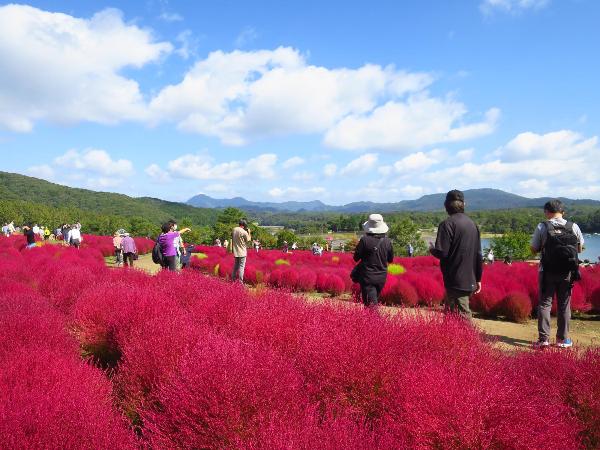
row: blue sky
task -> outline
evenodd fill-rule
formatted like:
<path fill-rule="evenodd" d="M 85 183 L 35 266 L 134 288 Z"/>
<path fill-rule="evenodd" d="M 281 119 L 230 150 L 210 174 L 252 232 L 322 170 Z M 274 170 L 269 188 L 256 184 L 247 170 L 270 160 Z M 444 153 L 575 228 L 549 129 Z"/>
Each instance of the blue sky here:
<path fill-rule="evenodd" d="M 0 149 L 3 155 L 1 170 L 28 174 L 66 185 L 181 201 L 201 192 L 216 197 L 242 196 L 255 201 L 320 200 L 333 205 L 362 200 L 396 201 L 455 188 L 493 187 L 528 196 L 554 195 L 600 199 L 600 88 L 600 65 L 598 56 L 600 3 L 594 0 L 377 1 L 217 1 L 195 2 L 151 0 L 110 3 L 95 1 L 48 1 L 0 5 Z"/>

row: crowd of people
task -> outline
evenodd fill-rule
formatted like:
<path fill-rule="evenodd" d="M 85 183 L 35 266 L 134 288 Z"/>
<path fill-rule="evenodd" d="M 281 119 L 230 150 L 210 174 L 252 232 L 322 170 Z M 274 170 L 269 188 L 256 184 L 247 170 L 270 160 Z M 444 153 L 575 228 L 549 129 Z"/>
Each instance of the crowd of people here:
<path fill-rule="evenodd" d="M 59 227 L 53 230 L 46 226 L 28 222 L 20 226 L 15 226 L 14 221 L 9 222 L 5 222 L 2 227 L 2 232 L 3 236 L 8 237 L 15 234 L 23 234 L 27 240 L 26 248 L 31 248 L 35 246 L 37 241 L 63 241 L 64 243 L 74 247 L 79 248 L 83 240 L 81 232 L 81 223 L 77 222 L 71 225 L 67 224 L 63 224 Z"/>
<path fill-rule="evenodd" d="M 543 209 L 546 220 L 538 224 L 531 239 L 531 250 L 534 254 L 541 253 L 539 268 L 539 280 L 540 290 L 537 310 L 538 324 L 538 340 L 534 343 L 534 347 L 543 348 L 549 346 L 551 334 L 550 315 L 553 298 L 557 299 L 557 317 L 556 346 L 562 348 L 572 347 L 573 343 L 569 335 L 571 293 L 574 283 L 580 279 L 578 253 L 583 252 L 584 238 L 578 225 L 563 218 L 565 210 L 563 203 L 558 198 L 547 202 Z M 465 214 L 465 195 L 457 189 L 447 193 L 444 205 L 449 217 L 439 224 L 435 243 L 430 242 L 429 253 L 439 260 L 445 289 L 445 311 L 458 314 L 469 321 L 472 316 L 469 304 L 470 297 L 482 291 L 483 262 L 494 263 L 493 249 L 489 251 L 485 259 L 482 255 L 479 227 Z M 351 274 L 352 279 L 360 284 L 363 303 L 368 308 L 376 306 L 387 277 L 387 265 L 393 261 L 393 246 L 387 235 L 388 227 L 380 214 L 371 214 L 363 226 L 365 234 L 361 237 L 354 254 L 354 260 L 358 262 Z M 507 258 L 504 262 L 511 265 L 511 259 Z"/>
<path fill-rule="evenodd" d="M 539 348 L 550 345 L 550 314 L 553 297 L 558 300 L 556 343 L 558 347 L 569 347 L 573 344 L 569 336 L 570 301 L 573 284 L 580 279 L 578 253 L 583 251 L 584 238 L 578 226 L 564 218 L 564 205 L 559 199 L 547 201 L 543 208 L 546 220 L 538 224 L 532 236 L 531 250 L 534 254 L 541 253 L 539 268 L 540 296 L 537 309 L 539 339 L 535 344 Z M 465 201 L 463 192 L 453 189 L 447 193 L 444 204 L 448 216 L 438 227 L 435 242 L 430 242 L 429 253 L 439 260 L 446 294 L 444 303 L 445 311 L 458 314 L 468 320 L 472 319 L 468 299 L 480 291 L 484 263 L 493 264 L 496 258 L 491 248 L 483 258 L 479 228 L 465 213 Z M 387 277 L 388 266 L 394 259 L 393 243 L 387 235 L 389 228 L 380 214 L 370 214 L 363 226 L 364 233 L 354 250 L 354 259 L 357 263 L 349 276 L 360 285 L 362 301 L 366 308 L 376 308 Z M 194 246 L 185 244 L 182 236 L 191 230 L 187 228 L 179 230 L 176 222 L 171 220 L 162 225 L 153 253 L 153 260 L 168 270 L 175 271 L 188 266 Z M 13 222 L 5 222 L 1 228 L 4 236 L 22 232 L 26 238 L 26 248 L 33 248 L 38 240 L 62 240 L 65 244 L 79 248 L 83 240 L 80 223 L 64 224 L 52 231 L 47 227 L 29 223 L 17 228 Z M 252 240 L 247 220 L 241 219 L 232 232 L 231 241 L 216 239 L 214 245 L 225 248 L 233 253 L 234 262 L 231 280 L 243 282 L 249 243 L 258 253 L 261 248 L 260 240 Z M 115 266 L 133 267 L 138 254 L 135 241 L 125 229 L 118 229 L 113 236 Z M 323 255 L 324 247 L 316 242 L 311 245 L 312 254 Z M 283 240 L 282 252 L 287 253 L 298 248 L 296 241 L 290 246 Z M 409 243 L 406 248 L 409 258 L 414 255 L 414 247 Z M 503 263 L 512 264 L 511 258 L 506 256 Z"/>

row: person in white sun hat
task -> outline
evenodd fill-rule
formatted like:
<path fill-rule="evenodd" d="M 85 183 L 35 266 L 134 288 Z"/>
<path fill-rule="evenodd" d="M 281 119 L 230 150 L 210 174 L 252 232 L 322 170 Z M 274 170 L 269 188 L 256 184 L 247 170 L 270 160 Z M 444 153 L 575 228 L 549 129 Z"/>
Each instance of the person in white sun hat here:
<path fill-rule="evenodd" d="M 357 245 L 354 254 L 354 260 L 359 262 L 352 271 L 351 276 L 352 280 L 360 284 L 362 300 L 365 307 L 377 307 L 379 296 L 386 282 L 388 264 L 392 262 L 394 257 L 393 248 L 391 241 L 386 234 L 389 229 L 388 225 L 384 222 L 382 215 L 378 214 L 370 214 L 368 220 L 363 225 L 364 234 Z"/>

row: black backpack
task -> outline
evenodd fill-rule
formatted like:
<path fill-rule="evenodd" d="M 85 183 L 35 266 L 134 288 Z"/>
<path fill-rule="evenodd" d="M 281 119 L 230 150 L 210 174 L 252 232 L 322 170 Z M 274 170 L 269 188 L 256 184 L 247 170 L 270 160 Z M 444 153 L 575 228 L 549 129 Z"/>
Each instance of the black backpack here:
<path fill-rule="evenodd" d="M 164 261 L 164 256 L 159 242 L 158 239 L 157 239 L 153 248 L 152 253 L 152 259 L 155 264 L 158 264 L 163 265 Z"/>
<path fill-rule="evenodd" d="M 544 271 L 549 273 L 564 274 L 577 270 L 579 262 L 578 257 L 578 248 L 579 242 L 578 238 L 573 231 L 573 222 L 567 222 L 564 226 L 554 224 L 550 221 L 545 221 L 546 231 L 546 241 L 543 249 L 541 261 Z"/>

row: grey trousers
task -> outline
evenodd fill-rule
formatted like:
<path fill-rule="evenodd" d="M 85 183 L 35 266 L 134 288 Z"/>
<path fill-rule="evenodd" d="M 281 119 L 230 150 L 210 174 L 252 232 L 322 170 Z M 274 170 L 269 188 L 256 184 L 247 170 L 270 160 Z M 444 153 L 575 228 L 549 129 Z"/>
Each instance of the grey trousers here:
<path fill-rule="evenodd" d="M 244 276 L 245 265 L 246 261 L 246 257 L 234 257 L 234 265 L 232 275 L 232 280 L 238 280 L 243 282 Z"/>
<path fill-rule="evenodd" d="M 462 317 L 469 320 L 473 317 L 470 309 L 469 302 L 471 292 L 458 290 L 447 288 L 446 291 L 446 295 L 444 305 L 446 313 L 458 313 Z"/>
<path fill-rule="evenodd" d="M 539 277 L 539 286 L 538 323 L 538 332 L 540 340 L 549 340 L 551 329 L 550 323 L 551 309 L 553 298 L 556 294 L 557 302 L 557 329 L 556 338 L 563 340 L 569 338 L 569 324 L 571 316 L 571 310 L 570 305 L 572 286 L 571 278 L 570 274 L 563 275 L 540 272 Z"/>

